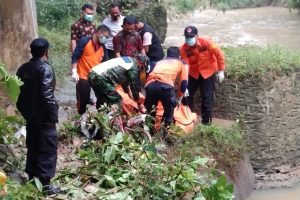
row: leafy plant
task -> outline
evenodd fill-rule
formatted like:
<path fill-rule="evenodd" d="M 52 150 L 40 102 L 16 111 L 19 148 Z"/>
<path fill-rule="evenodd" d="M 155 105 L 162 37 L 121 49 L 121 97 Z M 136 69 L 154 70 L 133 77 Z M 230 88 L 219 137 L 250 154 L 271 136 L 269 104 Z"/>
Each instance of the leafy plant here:
<path fill-rule="evenodd" d="M 209 158 L 200 155 L 189 157 L 184 154 L 169 155 L 174 153 L 163 150 L 160 143 L 152 142 L 151 144 L 146 138 L 135 140 L 137 134 L 143 137 L 143 130 L 142 126 L 137 126 L 128 128 L 126 124 L 121 121 L 116 119 L 121 115 L 117 112 L 113 114 L 104 114 L 111 111 L 104 107 L 100 107 L 99 113 L 91 115 L 84 120 L 88 120 L 84 126 L 93 131 L 98 130 L 103 136 L 104 140 L 100 141 L 91 141 L 78 150 L 78 159 L 82 161 L 82 165 L 76 168 L 66 168 L 60 172 L 56 178 L 56 182 L 67 187 L 69 191 L 64 198 L 69 199 L 84 198 L 115 199 L 179 199 L 188 194 L 192 196 L 202 196 L 201 188 L 215 191 L 212 193 L 225 193 L 213 195 L 225 196 L 232 193 L 232 189 L 228 184 L 218 183 L 223 186 L 224 190 L 212 190 L 219 177 L 213 173 L 214 169 L 208 164 Z M 198 173 L 201 168 L 202 173 Z"/>
<path fill-rule="evenodd" d="M 4 196 L 0 197 L 3 200 L 28 200 L 36 200 L 40 199 L 45 196 L 44 195 L 42 191 L 42 186 L 40 182 L 36 177 L 35 179 L 29 182 L 23 183 L 18 182 L 10 179 L 8 179 L 7 184 L 7 188 L 8 194 Z"/>
<path fill-rule="evenodd" d="M 5 88 L 10 98 L 13 102 L 16 102 L 20 91 L 19 86 L 23 85 L 22 84 L 22 80 L 21 82 L 18 77 L 15 75 L 11 75 L 7 70 L 4 65 L 0 63 L 0 86 Z"/>
<path fill-rule="evenodd" d="M 210 182 L 212 178 L 211 174 L 207 173 L 200 174 L 196 172 L 200 167 L 205 168 L 209 158 L 196 156 L 191 160 L 187 160 L 183 157 L 179 157 L 173 160 L 168 160 L 166 155 L 157 153 L 157 145 L 146 143 L 140 144 L 135 142 L 131 136 L 119 132 L 104 143 L 100 145 L 96 142 L 92 142 L 83 149 L 78 151 L 79 158 L 83 161 L 84 165 L 76 169 L 63 170 L 56 179 L 58 182 L 78 190 L 83 187 L 93 186 L 98 189 L 94 189 L 94 195 L 101 199 L 179 199 L 189 192 L 195 196 L 194 190 L 198 187 L 203 188 L 203 191 L 209 190 L 214 191 L 212 195 L 227 196 L 232 193 L 232 187 L 218 180 Z M 224 186 L 222 190 L 214 190 L 211 186 L 220 188 L 220 185 Z M 73 193 L 69 193 L 68 198 L 74 198 Z M 202 191 L 198 191 L 197 196 L 201 195 Z M 223 199 L 232 199 L 232 194 L 230 198 Z M 218 183 L 216 187 L 214 183 Z"/>
<path fill-rule="evenodd" d="M 11 144 L 16 142 L 16 138 L 15 140 L 14 135 L 24 124 L 24 119 L 18 116 L 7 116 L 9 117 L 4 117 L 0 119 L 0 144 Z"/>
<path fill-rule="evenodd" d="M 185 151 L 191 151 L 193 155 L 202 154 L 207 155 L 214 158 L 223 166 L 232 169 L 241 158 L 243 154 L 245 147 L 245 138 L 241 130 L 237 124 L 232 127 L 224 129 L 214 126 L 205 126 L 201 125 L 195 128 L 192 134 L 185 137 L 184 140 L 187 143 L 180 148 L 185 149 Z"/>
<path fill-rule="evenodd" d="M 36 6 L 38 25 L 41 25 L 51 30 L 56 29 L 65 29 L 66 27 L 70 27 L 70 26 L 74 19 L 79 18 L 81 10 L 81 6 L 87 1 L 83 0 L 63 0 L 65 1 L 59 0 L 37 0 L 36 2 Z"/>

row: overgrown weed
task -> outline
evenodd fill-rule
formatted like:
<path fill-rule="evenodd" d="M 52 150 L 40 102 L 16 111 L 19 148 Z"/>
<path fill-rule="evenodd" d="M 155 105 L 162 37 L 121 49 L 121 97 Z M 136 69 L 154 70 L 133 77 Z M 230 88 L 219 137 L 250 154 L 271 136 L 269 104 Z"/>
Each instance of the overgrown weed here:
<path fill-rule="evenodd" d="M 246 77 L 250 78 L 255 77 L 261 78 L 270 72 L 276 74 L 284 72 L 288 72 L 289 70 L 293 70 L 293 68 L 300 68 L 300 52 L 295 50 L 291 50 L 275 45 L 266 47 L 250 46 L 246 46 L 230 47 L 224 47 L 223 50 L 225 55 L 226 65 L 226 70 L 228 77 L 233 78 L 237 77 L 238 78 Z"/>

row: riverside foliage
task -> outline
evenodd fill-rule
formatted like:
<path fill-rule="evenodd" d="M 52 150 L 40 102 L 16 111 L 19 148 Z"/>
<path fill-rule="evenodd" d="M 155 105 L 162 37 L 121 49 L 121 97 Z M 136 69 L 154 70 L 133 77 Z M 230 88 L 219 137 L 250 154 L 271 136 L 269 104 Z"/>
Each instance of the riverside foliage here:
<path fill-rule="evenodd" d="M 215 160 L 205 155 L 199 155 L 189 156 L 189 154 L 172 151 L 162 147 L 161 143 L 156 141 L 149 143 L 148 140 L 135 140 L 133 135 L 143 135 L 141 126 L 132 127 L 128 128 L 124 123 L 119 123 L 118 126 L 123 126 L 123 133 L 111 122 L 116 118 L 108 119 L 107 110 L 103 109 L 98 112 L 89 114 L 87 126 L 94 130 L 96 126 L 100 128 L 99 131 L 105 135 L 103 140 L 99 141 L 91 141 L 77 148 L 76 153 L 67 155 L 68 159 L 81 161 L 76 167 L 65 167 L 59 171 L 53 182 L 64 187 L 65 194 L 59 194 L 59 199 L 100 199 L 113 200 L 154 199 L 158 200 L 163 199 L 181 199 L 186 198 L 198 200 L 229 200 L 233 199 L 233 185 L 228 183 L 223 172 L 215 169 Z M 30 183 L 21 184 L 10 179 L 8 182 L 8 194 L 1 199 L 22 199 L 24 196 L 30 199 L 37 199 L 43 197 L 43 195 L 39 181 L 35 180 Z M 76 128 L 72 128 L 69 123 L 64 131 L 70 130 L 73 138 Z M 148 121 L 142 126 L 144 131 L 146 128 Z M 180 145 L 177 149 L 181 149 Z"/>

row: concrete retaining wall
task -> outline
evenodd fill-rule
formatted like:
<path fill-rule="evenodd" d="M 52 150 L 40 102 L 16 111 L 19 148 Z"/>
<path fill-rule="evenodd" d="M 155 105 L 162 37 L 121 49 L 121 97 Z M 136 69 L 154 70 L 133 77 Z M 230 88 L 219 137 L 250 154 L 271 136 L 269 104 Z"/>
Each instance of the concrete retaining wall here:
<path fill-rule="evenodd" d="M 252 78 L 234 79 L 226 79 L 221 85 L 216 83 L 216 88 L 214 116 L 220 118 L 228 119 L 232 120 L 239 119 L 243 120 L 243 128 L 246 132 L 249 148 L 248 152 L 253 168 L 257 174 L 274 175 L 282 176 L 282 174 L 293 171 L 296 167 L 300 165 L 300 72 L 291 72 L 279 76 L 275 76 L 271 74 L 265 75 L 263 79 Z M 275 180 L 279 181 L 283 179 L 289 179 L 286 177 L 275 177 L 266 179 L 270 181 L 270 187 L 286 186 L 287 184 L 281 185 L 277 183 L 272 184 L 271 182 Z M 195 102 L 196 107 L 200 109 L 200 102 Z M 292 176 L 300 176 L 292 173 Z M 262 185 L 258 187 L 268 187 Z M 199 99 L 199 93 L 197 99 Z"/>

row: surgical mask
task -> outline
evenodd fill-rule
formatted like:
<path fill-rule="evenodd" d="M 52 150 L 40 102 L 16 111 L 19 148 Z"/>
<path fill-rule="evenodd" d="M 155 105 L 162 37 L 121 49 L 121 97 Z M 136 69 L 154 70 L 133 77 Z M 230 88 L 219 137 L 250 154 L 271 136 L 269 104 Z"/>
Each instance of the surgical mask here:
<path fill-rule="evenodd" d="M 113 21 L 117 21 L 120 16 L 121 15 L 115 15 L 111 16 L 111 17 Z"/>
<path fill-rule="evenodd" d="M 107 37 L 103 36 L 99 36 L 99 41 L 101 44 L 105 44 L 107 41 Z"/>
<path fill-rule="evenodd" d="M 91 21 L 93 20 L 93 15 L 87 14 L 85 14 L 84 17 L 85 20 L 90 22 Z"/>
<path fill-rule="evenodd" d="M 194 46 L 196 43 L 196 37 L 188 38 L 190 37 L 186 38 L 185 39 L 185 43 L 189 46 Z"/>

